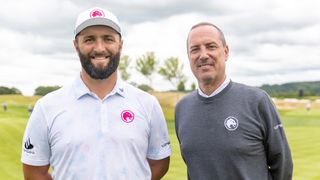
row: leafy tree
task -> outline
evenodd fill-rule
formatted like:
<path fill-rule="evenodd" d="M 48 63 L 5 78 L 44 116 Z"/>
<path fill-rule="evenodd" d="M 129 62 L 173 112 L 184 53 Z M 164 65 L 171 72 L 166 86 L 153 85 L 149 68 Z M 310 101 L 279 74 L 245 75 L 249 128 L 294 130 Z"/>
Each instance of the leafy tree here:
<path fill-rule="evenodd" d="M 14 87 L 11 88 L 3 86 L 0 86 L 0 94 L 22 94 L 20 90 Z"/>
<path fill-rule="evenodd" d="M 180 88 L 182 87 L 181 85 L 183 84 L 183 91 L 185 90 L 184 85 L 186 78 L 184 74 L 183 73 L 183 64 L 178 63 L 180 62 L 178 58 L 176 57 L 170 57 L 165 61 L 163 66 L 159 68 L 159 74 L 161 75 L 167 80 L 174 86 L 177 87 L 177 88 L 179 92 L 179 86 Z"/>
<path fill-rule="evenodd" d="M 138 88 L 144 91 L 148 92 L 153 91 L 153 88 L 148 85 L 144 84 L 140 84 L 142 85 L 138 85 Z"/>
<path fill-rule="evenodd" d="M 138 58 L 136 62 L 136 70 L 146 77 L 149 81 L 149 84 L 151 87 L 152 83 L 152 75 L 154 72 L 156 68 L 157 63 L 158 63 L 155 56 L 153 52 L 147 52 L 146 54 Z"/>
<path fill-rule="evenodd" d="M 119 63 L 119 70 L 121 75 L 121 79 L 125 81 L 127 81 L 130 77 L 131 76 L 128 72 L 127 70 L 129 67 L 131 60 L 129 57 L 129 56 L 126 55 L 122 57 Z"/>
<path fill-rule="evenodd" d="M 184 81 L 180 81 L 180 82 L 177 87 L 177 90 L 180 91 L 185 91 L 185 85 Z"/>
<path fill-rule="evenodd" d="M 47 94 L 60 88 L 62 87 L 59 86 L 40 86 L 36 88 L 34 94 L 35 95 L 43 96 Z"/>
<path fill-rule="evenodd" d="M 137 87 L 139 85 L 135 82 L 131 82 L 128 84 L 132 84 L 130 85 Z"/>
<path fill-rule="evenodd" d="M 191 89 L 193 92 L 196 88 L 196 85 L 197 84 L 193 83 L 191 85 Z"/>
<path fill-rule="evenodd" d="M 299 91 L 298 97 L 299 95 L 299 98 L 303 98 L 304 96 L 304 91 L 305 90 L 301 89 Z"/>

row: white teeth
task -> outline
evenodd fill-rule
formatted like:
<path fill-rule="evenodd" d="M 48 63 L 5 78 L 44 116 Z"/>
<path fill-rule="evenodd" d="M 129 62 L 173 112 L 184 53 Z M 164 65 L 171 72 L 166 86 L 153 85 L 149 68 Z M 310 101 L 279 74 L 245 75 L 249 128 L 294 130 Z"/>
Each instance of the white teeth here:
<path fill-rule="evenodd" d="M 198 67 L 207 66 L 213 66 L 213 64 L 202 64 L 198 65 Z"/>
<path fill-rule="evenodd" d="M 93 57 L 93 59 L 100 60 L 107 59 L 107 57 Z"/>

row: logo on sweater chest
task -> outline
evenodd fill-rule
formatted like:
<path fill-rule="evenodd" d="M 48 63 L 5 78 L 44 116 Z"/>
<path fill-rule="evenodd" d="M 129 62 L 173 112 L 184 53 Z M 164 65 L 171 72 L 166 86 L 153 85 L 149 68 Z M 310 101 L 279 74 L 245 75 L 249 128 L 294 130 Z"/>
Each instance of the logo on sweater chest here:
<path fill-rule="evenodd" d="M 225 128 L 230 131 L 233 131 L 237 129 L 239 124 L 238 120 L 234 117 L 230 116 L 229 117 L 225 119 L 224 124 Z"/>

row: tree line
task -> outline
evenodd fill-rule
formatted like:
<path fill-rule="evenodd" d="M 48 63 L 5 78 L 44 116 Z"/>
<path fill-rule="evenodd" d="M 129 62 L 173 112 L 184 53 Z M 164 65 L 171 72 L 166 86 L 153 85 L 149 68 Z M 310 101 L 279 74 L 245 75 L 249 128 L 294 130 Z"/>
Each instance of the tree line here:
<path fill-rule="evenodd" d="M 286 98 L 300 98 L 314 96 L 320 96 L 320 81 L 314 81 L 310 82 L 296 82 L 286 83 L 279 85 L 262 85 L 260 88 L 266 91 L 269 95 L 273 97 Z"/>
<path fill-rule="evenodd" d="M 152 88 L 154 74 L 158 74 L 165 80 L 169 82 L 175 91 L 186 91 L 185 83 L 187 82 L 187 78 L 183 72 L 183 65 L 180 60 L 176 57 L 170 57 L 164 60 L 162 64 L 158 64 L 160 62 L 153 52 L 147 52 L 136 59 L 133 69 L 139 73 L 143 76 L 148 80 L 148 84 L 138 84 L 134 81 L 129 82 L 132 74 L 131 69 L 132 71 L 132 60 L 129 56 L 125 55 L 121 57 L 119 64 L 119 71 L 121 79 L 128 82 L 133 85 L 145 91 L 153 91 L 153 86 Z M 266 84 L 259 87 L 267 92 L 270 96 L 275 97 L 282 97 L 301 98 L 307 96 L 320 96 L 320 81 L 314 81 L 312 82 L 299 82 L 287 83 L 279 85 L 270 85 Z M 56 90 L 60 88 L 60 86 L 40 86 L 35 89 L 34 95 L 38 95 L 42 96 L 52 91 Z M 0 94 L 22 94 L 20 90 L 14 87 L 11 88 L 3 86 L 0 86 Z M 197 87 L 193 82 L 188 90 L 193 90 Z"/>
<path fill-rule="evenodd" d="M 14 87 L 8 88 L 10 87 L 0 86 L 0 95 L 3 94 L 14 94 L 21 95 L 22 94 L 20 90 Z"/>
<path fill-rule="evenodd" d="M 158 64 L 160 62 L 153 52 L 147 52 L 136 59 L 134 69 L 148 80 L 148 84 L 138 84 L 132 81 L 129 83 L 145 91 L 153 91 L 152 83 L 153 84 L 154 75 L 157 74 L 163 77 L 163 79 L 169 82 L 172 86 L 173 90 L 180 91 L 186 91 L 185 83 L 187 82 L 187 79 L 183 72 L 183 65 L 180 60 L 176 57 L 170 57 L 164 60 L 163 64 Z M 132 75 L 131 68 L 132 59 L 129 56 L 125 55 L 120 58 L 119 67 L 120 78 L 125 81 L 129 81 Z M 60 88 L 60 86 L 40 86 L 35 89 L 34 94 L 35 95 L 43 96 L 52 91 L 56 90 Z M 21 91 L 16 88 L 10 88 L 2 86 L 0 88 L 0 94 L 22 94 Z M 189 90 L 194 90 L 196 86 L 193 82 Z"/>
<path fill-rule="evenodd" d="M 60 86 L 40 86 L 36 88 L 34 92 L 34 95 L 43 96 L 49 93 L 50 92 L 51 92 L 60 88 Z M 0 86 L 0 95 L 22 95 L 21 91 L 18 89 L 14 87 L 11 88 L 3 86 Z"/>

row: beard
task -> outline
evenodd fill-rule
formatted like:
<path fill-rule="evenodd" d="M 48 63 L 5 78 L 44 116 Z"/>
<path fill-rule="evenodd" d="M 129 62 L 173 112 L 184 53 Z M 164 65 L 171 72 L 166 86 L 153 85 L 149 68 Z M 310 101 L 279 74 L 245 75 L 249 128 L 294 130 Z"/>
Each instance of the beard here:
<path fill-rule="evenodd" d="M 87 55 L 80 52 L 78 54 L 82 67 L 91 78 L 96 79 L 105 79 L 107 78 L 117 70 L 119 64 L 120 56 L 120 52 L 117 52 L 115 55 L 111 54 L 110 55 L 110 59 L 107 65 L 107 66 L 99 68 L 94 66 L 91 61 L 91 54 Z M 105 56 L 107 55 L 103 54 L 94 53 L 93 56 Z"/>

